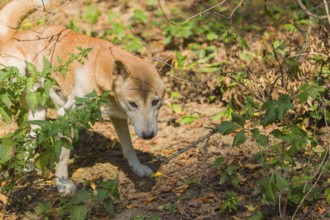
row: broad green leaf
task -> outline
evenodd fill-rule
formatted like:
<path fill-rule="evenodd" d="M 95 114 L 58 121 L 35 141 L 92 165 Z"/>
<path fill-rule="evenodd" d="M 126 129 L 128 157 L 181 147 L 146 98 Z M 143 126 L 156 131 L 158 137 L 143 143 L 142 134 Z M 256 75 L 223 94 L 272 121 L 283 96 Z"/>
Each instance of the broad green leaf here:
<path fill-rule="evenodd" d="M 76 191 L 70 202 L 72 204 L 76 205 L 86 203 L 89 199 L 90 201 L 90 197 L 91 197 L 89 193 L 85 190 L 80 190 Z"/>
<path fill-rule="evenodd" d="M 264 217 L 261 211 L 257 211 L 253 216 L 248 219 L 249 220 L 263 220 L 264 218 Z"/>
<path fill-rule="evenodd" d="M 292 32 L 296 32 L 297 30 L 297 28 L 292 24 L 285 24 L 284 27 L 285 30 Z"/>
<path fill-rule="evenodd" d="M 275 109 L 277 104 L 277 100 L 270 100 L 272 101 L 265 102 L 262 107 L 263 110 L 266 110 L 265 116 L 263 120 L 262 118 L 261 124 L 265 127 L 270 124 L 274 122 L 276 119 L 276 114 Z"/>
<path fill-rule="evenodd" d="M 237 133 L 234 138 L 233 142 L 233 146 L 238 146 L 240 144 L 244 143 L 246 140 L 247 139 L 245 135 L 245 129 L 243 129 Z"/>
<path fill-rule="evenodd" d="M 38 105 L 39 101 L 39 97 L 40 97 L 38 92 L 29 92 L 26 97 L 26 100 L 30 110 L 31 110 L 33 114 L 36 112 L 36 109 Z"/>
<path fill-rule="evenodd" d="M 245 120 L 242 115 L 238 114 L 234 112 L 232 114 L 232 120 L 235 124 L 236 123 L 241 126 L 244 127 L 245 121 Z"/>
<path fill-rule="evenodd" d="M 109 197 L 105 199 L 104 198 L 103 205 L 104 203 L 104 207 L 112 217 L 113 216 L 115 215 L 115 211 L 114 208 L 113 203 L 110 197 Z"/>
<path fill-rule="evenodd" d="M 219 184 L 221 184 L 225 183 L 228 179 L 229 178 L 227 173 L 223 173 L 220 178 L 219 180 Z"/>
<path fill-rule="evenodd" d="M 281 189 L 283 191 L 288 191 L 289 189 L 289 184 L 288 182 L 280 173 L 276 172 L 275 175 L 275 177 L 277 188 Z"/>
<path fill-rule="evenodd" d="M 11 101 L 8 93 L 5 93 L 0 96 L 0 100 L 5 104 L 8 109 L 11 108 L 12 104 L 13 105 L 12 101 Z"/>
<path fill-rule="evenodd" d="M 327 188 L 325 191 L 325 197 L 328 205 L 330 205 L 330 188 Z"/>
<path fill-rule="evenodd" d="M 236 166 L 231 164 L 232 165 L 228 165 L 226 169 L 226 172 L 230 175 L 234 175 L 232 174 L 236 171 L 237 167 Z"/>
<path fill-rule="evenodd" d="M 308 97 L 311 97 L 313 101 L 317 97 L 319 93 L 325 91 L 325 88 L 316 84 L 314 81 L 311 85 L 310 85 L 306 83 L 300 87 L 301 92 L 298 97 L 301 103 L 307 101 Z"/>
<path fill-rule="evenodd" d="M 237 176 L 233 176 L 230 181 L 231 181 L 231 184 L 235 187 L 237 187 L 238 186 L 240 182 L 238 177 Z"/>
<path fill-rule="evenodd" d="M 63 147 L 64 147 L 70 150 L 73 150 L 73 148 L 71 140 L 67 139 L 69 138 L 63 137 L 59 140 L 59 141 Z"/>
<path fill-rule="evenodd" d="M 97 23 L 98 19 L 100 15 L 100 11 L 97 7 L 93 6 L 88 6 L 87 8 L 85 17 L 87 21 L 91 24 L 93 24 Z"/>
<path fill-rule="evenodd" d="M 252 138 L 256 140 L 258 144 L 261 144 L 259 145 L 266 147 L 269 141 L 269 140 L 268 136 L 261 134 L 260 133 L 259 129 L 256 128 L 252 130 Z"/>
<path fill-rule="evenodd" d="M 180 121 L 181 123 L 185 124 L 189 124 L 193 122 L 194 121 L 200 117 L 197 115 L 185 115 L 185 117 L 184 115 Z"/>
<path fill-rule="evenodd" d="M 240 127 L 236 125 L 231 121 L 225 121 L 221 123 L 219 123 L 221 124 L 216 126 L 217 131 L 224 135 L 226 135 L 230 134 L 238 128 Z"/>
<path fill-rule="evenodd" d="M 260 183 L 260 185 L 265 196 L 265 199 L 268 201 L 273 203 L 276 202 L 275 190 L 273 185 L 271 181 L 268 179 L 264 180 L 263 179 Z"/>
<path fill-rule="evenodd" d="M 5 139 L 0 145 L 0 164 L 4 164 L 5 163 L 9 160 L 10 160 L 12 150 L 15 144 L 12 140 L 8 139 Z"/>
<path fill-rule="evenodd" d="M 242 49 L 249 49 L 249 46 L 245 40 L 246 39 L 241 38 L 239 44 Z"/>
<path fill-rule="evenodd" d="M 53 166 L 55 162 L 55 156 L 52 152 L 48 151 L 41 153 L 35 160 L 35 164 L 36 168 L 42 171 L 42 174 L 46 173 L 45 172 L 46 167 L 49 165 Z"/>
<path fill-rule="evenodd" d="M 279 97 L 277 105 L 278 105 L 277 110 L 278 108 L 278 119 L 281 121 L 283 121 L 284 117 L 285 114 L 288 110 L 293 108 L 293 106 L 290 102 L 290 98 L 289 96 L 285 94 L 286 95 L 282 95 Z"/>
<path fill-rule="evenodd" d="M 75 205 L 70 207 L 70 219 L 75 220 L 85 220 L 87 216 L 87 208 L 85 206 L 81 205 Z"/>
<path fill-rule="evenodd" d="M 51 205 L 48 203 L 38 203 L 36 207 L 33 209 L 36 211 L 37 215 L 41 216 L 45 216 L 49 213 L 51 209 Z"/>
<path fill-rule="evenodd" d="M 223 156 L 218 157 L 214 162 L 214 165 L 218 166 L 222 164 L 225 160 L 225 157 Z"/>
<path fill-rule="evenodd" d="M 8 109 L 6 108 L 0 107 L 0 115 L 2 118 L 6 123 L 10 123 L 11 121 L 11 115 Z"/>

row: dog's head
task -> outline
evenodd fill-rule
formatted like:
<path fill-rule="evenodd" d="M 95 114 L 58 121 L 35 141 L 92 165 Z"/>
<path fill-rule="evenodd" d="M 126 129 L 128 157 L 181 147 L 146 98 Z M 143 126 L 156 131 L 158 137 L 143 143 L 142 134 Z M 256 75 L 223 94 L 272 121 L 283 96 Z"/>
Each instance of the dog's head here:
<path fill-rule="evenodd" d="M 157 121 L 159 110 L 163 102 L 163 98 L 165 90 L 165 87 L 155 67 L 149 64 L 143 63 L 133 65 L 135 67 L 130 69 L 121 61 L 117 60 L 114 64 L 113 71 L 113 91 L 116 98 L 121 107 L 126 113 L 135 129 L 136 134 L 141 138 L 146 139 L 151 139 L 157 134 L 158 128 Z"/>

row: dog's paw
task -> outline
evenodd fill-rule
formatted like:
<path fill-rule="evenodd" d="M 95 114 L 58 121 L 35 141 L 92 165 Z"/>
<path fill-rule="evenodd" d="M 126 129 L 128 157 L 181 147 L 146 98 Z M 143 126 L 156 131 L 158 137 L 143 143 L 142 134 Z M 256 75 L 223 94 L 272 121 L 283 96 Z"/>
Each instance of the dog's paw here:
<path fill-rule="evenodd" d="M 61 178 L 56 178 L 56 184 L 58 192 L 65 194 L 72 194 L 76 191 L 76 187 L 72 180 Z"/>
<path fill-rule="evenodd" d="M 135 174 L 139 176 L 140 177 L 150 177 L 153 172 L 153 170 L 147 166 L 142 164 L 138 164 L 140 165 L 131 166 L 131 168 Z"/>

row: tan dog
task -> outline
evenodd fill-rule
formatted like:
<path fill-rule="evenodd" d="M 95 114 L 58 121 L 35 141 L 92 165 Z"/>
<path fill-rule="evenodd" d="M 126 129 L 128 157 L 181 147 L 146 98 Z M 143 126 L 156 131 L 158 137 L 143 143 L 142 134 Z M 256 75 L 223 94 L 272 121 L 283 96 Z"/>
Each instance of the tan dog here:
<path fill-rule="evenodd" d="M 83 96 L 94 90 L 99 94 L 105 91 L 111 91 L 109 113 L 120 141 L 124 155 L 133 171 L 139 176 L 144 177 L 149 176 L 153 171 L 148 167 L 140 163 L 133 148 L 127 122 L 128 118 L 133 125 L 138 136 L 144 139 L 152 139 L 157 133 L 157 117 L 164 93 L 164 86 L 155 67 L 151 64 L 123 50 L 104 40 L 88 37 L 71 31 L 62 27 L 49 27 L 17 32 L 22 20 L 37 8 L 43 8 L 51 0 L 13 0 L 4 6 L 0 12 L 0 66 L 14 66 L 18 68 L 21 74 L 26 74 L 26 61 L 34 64 L 41 71 L 43 67 L 43 56 L 49 59 L 53 65 L 57 65 L 57 56 L 65 60 L 69 58 L 69 53 L 78 53 L 77 47 L 93 49 L 84 65 L 77 62 L 73 62 L 65 78 L 60 74 L 52 73 L 61 88 L 60 94 L 52 89 L 50 95 L 55 104 L 59 105 L 58 115 L 64 115 L 66 111 L 74 106 L 74 98 Z M 73 193 L 76 189 L 75 185 L 68 177 L 68 162 L 71 151 L 63 147 L 55 172 L 57 188 L 61 193 Z M 29 113 L 29 120 L 44 120 L 46 116 L 46 109 L 38 108 L 35 114 Z M 39 84 L 35 85 L 36 89 L 43 84 L 41 79 Z"/>

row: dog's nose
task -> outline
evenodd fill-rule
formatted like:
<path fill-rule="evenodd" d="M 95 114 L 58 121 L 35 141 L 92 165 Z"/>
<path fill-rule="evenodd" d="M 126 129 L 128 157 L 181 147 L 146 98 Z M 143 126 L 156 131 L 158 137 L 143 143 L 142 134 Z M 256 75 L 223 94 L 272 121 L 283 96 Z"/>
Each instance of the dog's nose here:
<path fill-rule="evenodd" d="M 152 132 L 142 132 L 142 138 L 146 140 L 152 139 L 155 135 L 154 131 L 150 131 Z"/>

